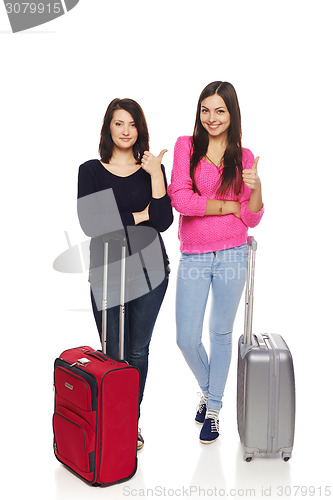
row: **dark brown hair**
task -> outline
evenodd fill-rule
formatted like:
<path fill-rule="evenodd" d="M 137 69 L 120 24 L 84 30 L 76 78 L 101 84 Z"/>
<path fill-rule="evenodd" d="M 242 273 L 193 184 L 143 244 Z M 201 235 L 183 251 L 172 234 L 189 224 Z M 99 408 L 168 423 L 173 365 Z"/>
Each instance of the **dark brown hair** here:
<path fill-rule="evenodd" d="M 200 194 L 195 182 L 194 176 L 196 168 L 199 162 L 206 154 L 209 142 L 209 135 L 202 125 L 200 117 L 201 113 L 201 104 L 203 100 L 215 94 L 220 95 L 224 101 L 230 115 L 230 125 L 228 129 L 228 143 L 223 158 L 223 168 L 218 189 L 218 194 L 222 196 L 227 194 L 232 190 L 236 195 L 240 192 L 242 184 L 242 157 L 241 134 L 241 115 L 237 95 L 233 85 L 227 82 L 215 81 L 206 86 L 201 93 L 197 107 L 195 126 L 192 138 L 193 146 L 190 163 L 190 174 L 193 185 L 193 190 Z"/>
<path fill-rule="evenodd" d="M 100 136 L 99 153 L 103 162 L 108 163 L 112 156 L 114 145 L 110 131 L 110 124 L 115 110 L 122 109 L 130 113 L 135 123 L 136 129 L 137 127 L 138 136 L 137 140 L 133 147 L 133 155 L 138 165 L 145 150 L 149 150 L 149 135 L 146 120 L 142 109 L 136 101 L 127 98 L 123 99 L 115 98 L 117 99 L 112 100 L 107 109 L 104 118 Z"/>

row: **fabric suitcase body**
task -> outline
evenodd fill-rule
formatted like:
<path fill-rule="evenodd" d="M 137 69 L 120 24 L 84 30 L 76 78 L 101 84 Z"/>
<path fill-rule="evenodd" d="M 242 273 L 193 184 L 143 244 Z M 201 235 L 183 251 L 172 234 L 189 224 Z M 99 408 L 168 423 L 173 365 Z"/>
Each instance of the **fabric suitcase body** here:
<path fill-rule="evenodd" d="M 244 335 L 240 337 L 238 347 L 237 400 L 237 416 L 238 430 L 243 449 L 244 460 L 251 461 L 255 456 L 262 457 L 282 457 L 286 462 L 291 458 L 294 440 L 295 420 L 295 383 L 293 362 L 291 353 L 282 336 L 277 334 L 252 334 L 253 292 L 255 256 L 257 245 L 253 237 L 248 237 L 249 251 L 248 277 L 245 295 L 245 310 Z"/>
<path fill-rule="evenodd" d="M 54 373 L 55 395 L 55 409 L 53 418 L 54 440 L 54 449 L 57 459 L 87 481 L 96 485 L 106 485 L 120 482 L 130 478 L 135 474 L 137 466 L 137 443 L 139 376 L 138 370 L 124 362 L 115 361 L 98 351 L 87 346 L 66 350 L 56 359 Z"/>
<path fill-rule="evenodd" d="M 113 484 L 127 480 L 135 474 L 137 466 L 137 443 L 139 392 L 140 374 L 138 369 L 123 361 L 124 349 L 125 281 L 125 269 L 127 242 L 124 233 L 118 232 L 104 236 L 104 264 L 102 326 L 102 352 L 87 346 L 65 350 L 55 361 L 54 370 L 55 406 L 53 418 L 54 450 L 57 459 L 81 477 L 96 486 Z M 119 263 L 121 270 L 119 324 L 119 360 L 112 359 L 106 353 L 108 251 L 109 241 L 118 241 L 122 242 L 121 259 Z"/>
<path fill-rule="evenodd" d="M 285 342 L 281 336 L 276 334 L 269 334 L 261 335 L 253 335 L 253 344 L 249 346 L 243 343 L 243 337 L 239 339 L 238 361 L 237 406 L 238 429 L 243 449 L 245 460 L 250 461 L 254 456 L 271 457 L 282 457 L 286 462 L 291 457 L 294 438 L 295 416 L 295 388 L 293 364 L 291 354 Z"/>

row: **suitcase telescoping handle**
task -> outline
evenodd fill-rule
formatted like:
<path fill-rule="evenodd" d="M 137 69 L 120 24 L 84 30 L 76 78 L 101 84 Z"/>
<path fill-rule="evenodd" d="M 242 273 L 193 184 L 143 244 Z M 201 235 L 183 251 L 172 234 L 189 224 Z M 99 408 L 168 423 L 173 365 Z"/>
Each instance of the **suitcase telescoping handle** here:
<path fill-rule="evenodd" d="M 245 293 L 245 307 L 244 328 L 244 332 L 243 343 L 247 345 L 252 345 L 252 332 L 253 310 L 253 295 L 254 283 L 255 261 L 257 247 L 257 243 L 253 236 L 249 236 L 247 239 L 248 249 L 249 247 L 248 262 L 248 272 Z"/>
<path fill-rule="evenodd" d="M 125 312 L 125 288 L 126 244 L 126 236 L 122 236 L 121 257 L 120 265 L 121 263 L 120 278 L 120 300 L 119 323 L 119 357 L 122 361 L 124 358 L 124 334 Z M 110 237 L 104 237 L 104 256 L 103 279 L 102 311 L 102 352 L 106 354 L 107 330 L 107 302 L 108 280 L 108 250 Z M 120 241 L 118 237 L 116 241 Z"/>

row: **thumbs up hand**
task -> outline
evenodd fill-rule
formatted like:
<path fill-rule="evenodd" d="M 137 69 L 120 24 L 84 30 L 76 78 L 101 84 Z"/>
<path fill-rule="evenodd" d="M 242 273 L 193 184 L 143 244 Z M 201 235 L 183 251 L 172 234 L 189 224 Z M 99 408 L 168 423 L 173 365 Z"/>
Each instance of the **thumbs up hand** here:
<path fill-rule="evenodd" d="M 162 159 L 167 150 L 165 149 L 160 152 L 158 156 L 154 156 L 151 152 L 147 151 L 145 151 L 141 160 L 141 165 L 144 170 L 152 176 L 155 176 L 161 174 L 161 165 Z"/>
<path fill-rule="evenodd" d="M 256 157 L 253 162 L 251 169 L 244 169 L 242 173 L 244 184 L 251 189 L 254 190 L 259 188 L 261 183 L 260 182 L 257 171 L 257 167 L 259 159 L 259 157 Z"/>

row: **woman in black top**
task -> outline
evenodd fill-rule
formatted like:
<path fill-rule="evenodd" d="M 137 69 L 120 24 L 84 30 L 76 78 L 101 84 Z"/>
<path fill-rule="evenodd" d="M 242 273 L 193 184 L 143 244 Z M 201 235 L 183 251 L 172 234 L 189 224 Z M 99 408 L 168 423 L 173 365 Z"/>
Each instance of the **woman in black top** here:
<path fill-rule="evenodd" d="M 167 254 L 160 233 L 168 228 L 173 220 L 172 208 L 167 192 L 167 185 L 165 171 L 161 162 L 165 149 L 156 158 L 149 150 L 149 137 L 146 121 L 142 110 L 138 103 L 130 99 L 114 99 L 107 108 L 101 131 L 99 150 L 101 159 L 90 160 L 80 166 L 78 180 L 78 209 L 81 226 L 86 233 L 92 237 L 90 245 L 90 266 L 89 279 L 91 286 L 91 299 L 96 324 L 101 338 L 102 318 L 101 306 L 102 286 L 103 239 L 103 219 L 110 220 L 114 216 L 106 217 L 100 214 L 98 222 L 94 209 L 87 216 L 87 209 L 82 209 L 80 202 L 94 198 L 89 196 L 111 188 L 119 211 L 115 218 L 124 226 L 148 226 L 156 230 L 164 265 L 162 280 L 156 287 L 149 287 L 149 292 L 128 301 L 125 306 L 125 359 L 140 370 L 139 416 L 147 373 L 149 346 L 155 322 L 167 288 L 169 271 Z M 114 358 L 118 358 L 118 340 L 119 306 L 108 308 L 107 319 L 107 354 Z M 138 435 L 138 450 L 143 446 L 143 440 L 139 430 Z"/>

